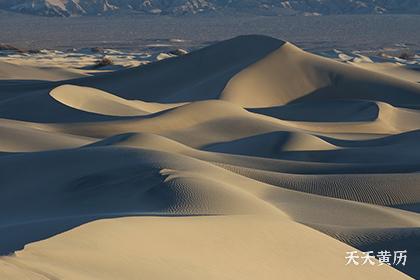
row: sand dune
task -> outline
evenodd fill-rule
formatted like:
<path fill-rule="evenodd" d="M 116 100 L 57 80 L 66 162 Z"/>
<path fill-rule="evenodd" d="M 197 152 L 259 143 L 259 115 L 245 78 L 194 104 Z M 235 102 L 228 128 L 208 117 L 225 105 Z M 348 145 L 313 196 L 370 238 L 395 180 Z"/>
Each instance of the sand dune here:
<path fill-rule="evenodd" d="M 13 279 L 17 279 L 25 273 L 29 278 L 38 279 L 59 275 L 66 278 L 89 279 L 96 277 L 103 279 L 113 279 L 117 278 L 130 279 L 139 274 L 143 277 L 157 279 L 193 279 L 197 278 L 208 279 L 233 279 L 254 279 L 262 276 L 266 279 L 278 279 L 277 275 L 291 279 L 303 279 L 317 275 L 325 279 L 331 273 L 340 278 L 345 278 L 350 274 L 356 277 L 375 279 L 383 277 L 403 278 L 403 276 L 387 267 L 352 269 L 348 267 L 326 271 L 321 268 L 326 261 L 332 267 L 342 267 L 342 259 L 336 256 L 351 248 L 295 223 L 290 224 L 275 217 L 261 217 L 249 216 L 231 217 L 224 217 L 176 218 L 128 218 L 100 221 L 86 225 L 74 230 L 39 243 L 32 244 L 24 251 L 13 257 L 2 258 L 1 263 L 5 270 Z M 298 252 L 314 244 L 327 248 L 327 252 L 318 258 L 316 252 L 310 251 L 303 258 Z M 80 261 L 67 259 L 60 251 L 84 256 Z M 83 240 L 98 250 L 90 250 L 83 246 L 71 244 L 79 244 L 78 240 Z M 95 270 L 98 263 L 103 264 L 107 269 Z M 52 254 L 34 257 L 46 250 Z M 134 244 L 129 240 L 138 240 Z M 268 244 L 265 240 L 274 240 Z M 25 259 L 25 264 L 18 260 Z M 296 243 L 297 238 L 302 241 Z"/>
<path fill-rule="evenodd" d="M 0 279 L 265 279 L 419 279 L 420 242 L 420 157 L 418 140 L 420 128 L 420 87 L 414 70 L 409 72 L 381 69 L 387 65 L 363 67 L 362 62 L 341 62 L 308 53 L 289 43 L 263 36 L 240 36 L 182 56 L 95 76 L 80 76 L 21 65 L 0 64 L 0 256 Z M 407 266 L 346 266 L 346 252 L 354 250 L 375 251 L 408 249 Z"/>
<path fill-rule="evenodd" d="M 405 65 L 398 63 L 391 63 L 387 62 L 381 63 L 371 63 L 357 62 L 355 63 L 351 63 L 352 65 L 360 67 L 369 70 L 377 72 L 388 75 L 392 77 L 397 77 L 408 81 L 420 83 L 418 72 L 420 69 L 417 65 Z"/>
<path fill-rule="evenodd" d="M 95 140 L 90 138 L 72 135 L 58 134 L 48 132 L 36 128 L 36 125 L 33 125 L 21 122 L 8 120 L 0 120 L 0 132 L 1 136 L 0 151 L 3 152 L 21 152 L 38 151 L 59 149 L 68 148 L 75 148 L 88 143 Z"/>
<path fill-rule="evenodd" d="M 72 70 L 66 68 L 54 67 L 39 67 L 15 64 L 0 61 L 0 81 L 5 80 L 40 80 L 57 81 L 69 79 L 73 79 L 87 76 L 89 76 L 80 71 Z"/>
<path fill-rule="evenodd" d="M 366 70 L 304 52 L 290 43 L 286 43 L 281 47 L 256 63 L 240 72 L 230 80 L 223 92 L 221 98 L 247 107 L 268 107 L 306 100 L 355 99 L 383 101 L 396 106 L 414 105 L 419 103 L 419 93 L 420 85 L 386 75 L 382 75 L 376 72 Z M 256 92 L 260 93 L 256 99 Z M 397 90 L 398 97 L 394 96 Z"/>
<path fill-rule="evenodd" d="M 174 104 L 150 103 L 137 100 L 127 100 L 100 90 L 92 88 L 69 85 L 64 85 L 56 88 L 51 91 L 50 94 L 55 100 L 69 107 L 83 111 L 105 115 L 118 116 L 134 116 L 145 115 L 161 111 L 182 105 L 184 103 Z"/>

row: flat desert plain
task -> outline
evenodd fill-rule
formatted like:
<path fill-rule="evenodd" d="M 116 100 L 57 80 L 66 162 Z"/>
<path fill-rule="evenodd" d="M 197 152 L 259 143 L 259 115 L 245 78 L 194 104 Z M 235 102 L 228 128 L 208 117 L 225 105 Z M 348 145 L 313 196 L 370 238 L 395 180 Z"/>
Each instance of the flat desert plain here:
<path fill-rule="evenodd" d="M 401 59 L 394 62 L 375 62 L 367 58 L 347 59 L 343 53 L 340 60 L 319 56 L 300 49 L 291 43 L 264 36 L 251 35 L 232 38 L 187 54 L 152 63 L 96 73 L 65 67 L 58 59 L 56 66 L 29 65 L 19 58 L 0 62 L 0 260 L 0 279 L 184 279 L 407 279 L 420 277 L 420 87 L 420 74 L 418 64 Z M 407 250 L 406 266 L 387 265 L 376 259 L 365 265 L 347 264 L 346 252 Z"/>

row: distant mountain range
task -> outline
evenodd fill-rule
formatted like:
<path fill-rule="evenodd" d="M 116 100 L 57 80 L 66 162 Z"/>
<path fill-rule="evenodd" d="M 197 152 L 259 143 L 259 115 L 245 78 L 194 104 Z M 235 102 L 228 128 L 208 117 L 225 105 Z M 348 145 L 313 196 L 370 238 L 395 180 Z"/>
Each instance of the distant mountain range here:
<path fill-rule="evenodd" d="M 293 15 L 297 14 L 310 15 L 351 14 L 380 14 L 393 13 L 420 14 L 420 0 L 292 0 L 288 1 L 282 0 L 0 0 L 0 9 L 24 13 L 46 16 L 60 16 L 64 17 L 86 15 L 98 15 L 119 12 L 136 12 L 149 14 L 182 15 L 189 14 L 210 13 L 233 14 L 238 13 L 262 15 Z"/>

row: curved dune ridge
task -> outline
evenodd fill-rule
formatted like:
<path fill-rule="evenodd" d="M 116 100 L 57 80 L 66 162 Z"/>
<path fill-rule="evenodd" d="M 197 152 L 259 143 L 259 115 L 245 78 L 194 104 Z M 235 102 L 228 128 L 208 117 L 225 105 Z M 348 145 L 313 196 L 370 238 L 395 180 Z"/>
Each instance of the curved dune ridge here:
<path fill-rule="evenodd" d="M 150 114 L 182 105 L 182 103 L 178 104 L 168 104 L 150 103 L 137 100 L 128 100 L 94 88 L 83 87 L 71 85 L 64 85 L 56 88 L 51 91 L 50 94 L 53 98 L 64 105 L 75 109 L 98 114 L 116 116 L 137 116 Z"/>
<path fill-rule="evenodd" d="M 413 71 L 406 77 L 399 76 L 404 72 L 383 69 L 386 65 L 363 67 L 310 54 L 287 42 L 263 36 L 240 36 L 176 58 L 96 76 L 51 78 L 40 69 L 26 67 L 22 73 L 33 76 L 35 81 L 1 80 L 0 88 L 0 279 L 237 279 L 420 279 L 420 271 L 417 265 L 420 260 L 420 141 L 420 87 Z M 385 265 L 346 266 L 346 252 L 356 250 L 371 251 L 408 249 L 407 265 L 394 267 Z M 10 66 L 0 65 L 0 73 L 10 73 Z"/>

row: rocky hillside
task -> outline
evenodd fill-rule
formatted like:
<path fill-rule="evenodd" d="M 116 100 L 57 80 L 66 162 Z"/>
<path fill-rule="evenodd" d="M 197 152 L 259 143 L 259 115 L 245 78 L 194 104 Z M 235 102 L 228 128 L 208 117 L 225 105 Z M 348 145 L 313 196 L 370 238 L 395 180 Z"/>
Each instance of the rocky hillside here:
<path fill-rule="evenodd" d="M 118 11 L 131 11 L 150 14 L 162 14 L 177 15 L 207 13 L 242 13 L 262 15 L 284 15 L 293 14 L 316 15 L 341 14 L 376 14 L 397 13 L 420 14 L 420 0 L 292 0 L 288 1 L 284 0 L 0 0 L 0 9 L 32 14 L 47 16 L 66 16 L 97 15 L 111 13 Z"/>

